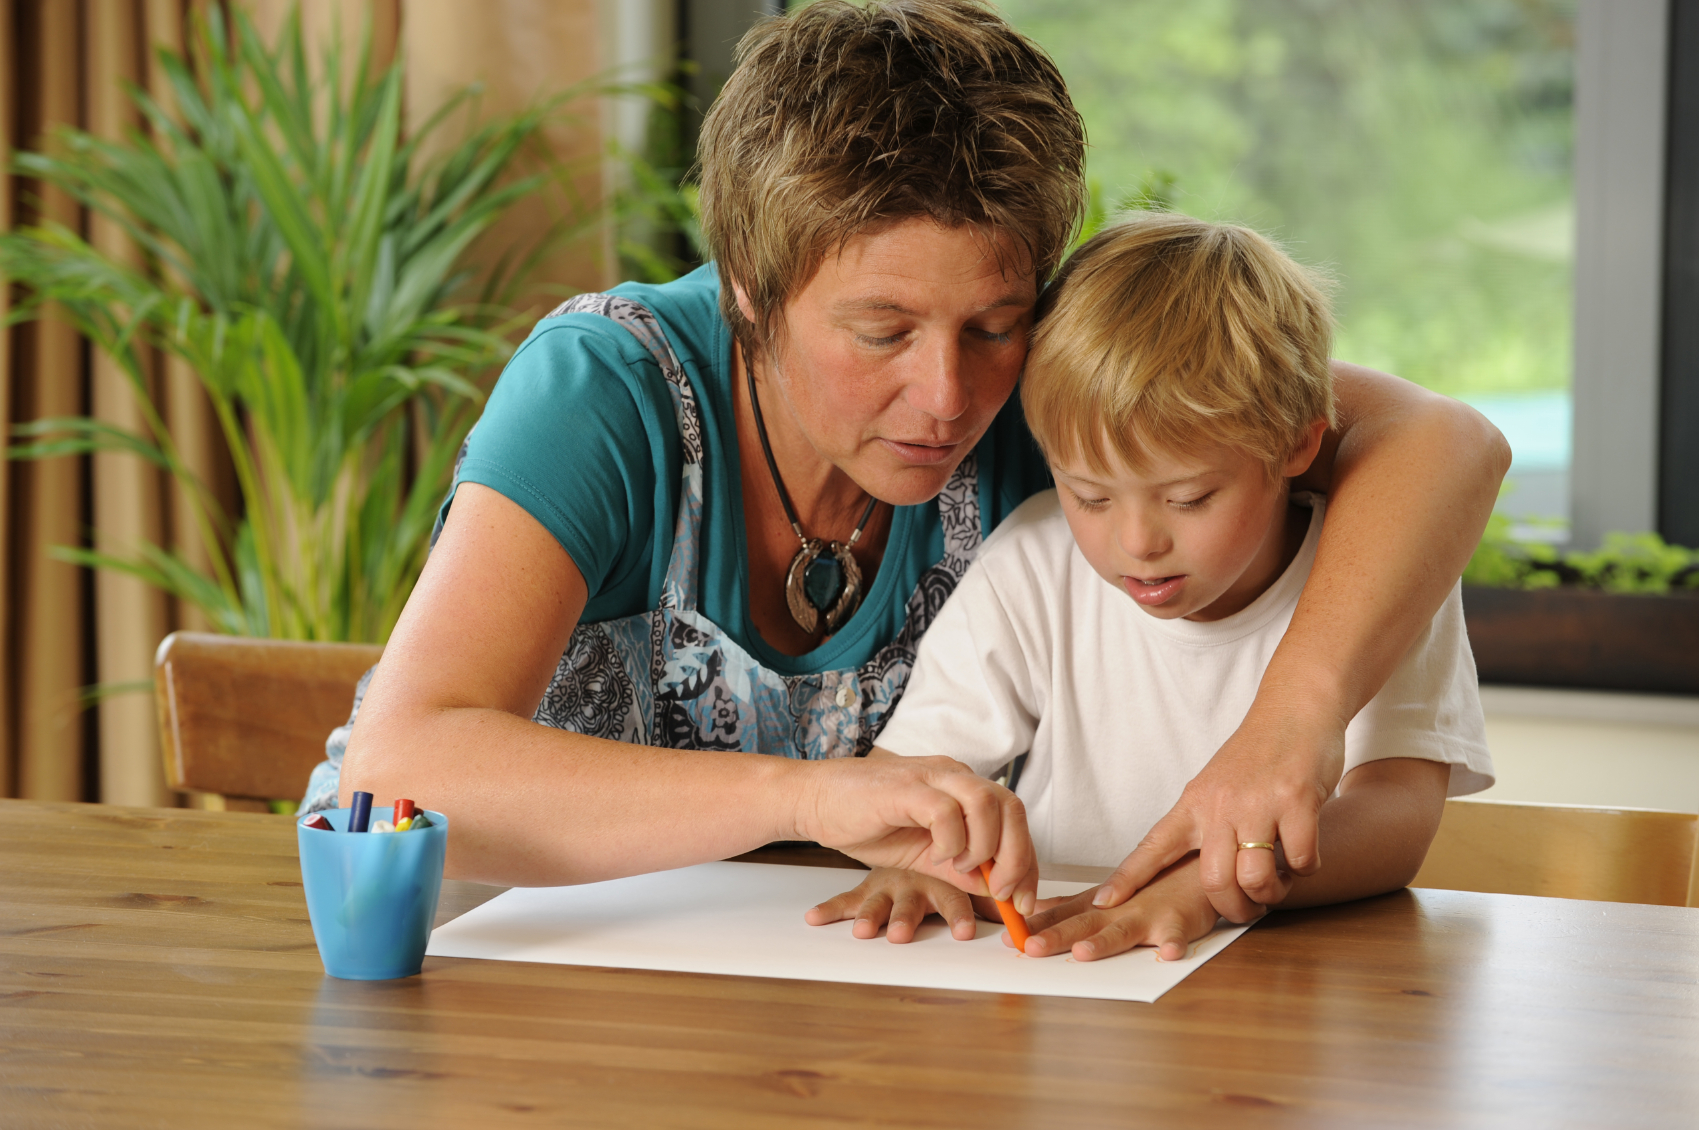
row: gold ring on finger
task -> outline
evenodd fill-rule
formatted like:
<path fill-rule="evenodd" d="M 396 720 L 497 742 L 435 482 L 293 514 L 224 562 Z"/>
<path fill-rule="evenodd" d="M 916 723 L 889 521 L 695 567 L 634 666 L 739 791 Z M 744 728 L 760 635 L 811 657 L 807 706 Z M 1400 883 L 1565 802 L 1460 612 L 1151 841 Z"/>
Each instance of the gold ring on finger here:
<path fill-rule="evenodd" d="M 1259 849 L 1273 851 L 1275 850 L 1275 844 L 1271 842 L 1238 842 L 1238 849 L 1242 851 L 1247 850 Z"/>

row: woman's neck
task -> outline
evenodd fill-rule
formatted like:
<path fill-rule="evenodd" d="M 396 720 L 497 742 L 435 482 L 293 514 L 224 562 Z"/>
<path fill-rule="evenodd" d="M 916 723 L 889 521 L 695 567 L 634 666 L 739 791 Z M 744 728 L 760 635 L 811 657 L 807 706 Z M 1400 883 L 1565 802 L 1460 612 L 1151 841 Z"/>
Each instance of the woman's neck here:
<path fill-rule="evenodd" d="M 751 374 L 768 445 L 788 499 L 805 536 L 847 542 L 867 508 L 870 495 L 846 473 L 820 454 L 799 424 L 783 387 L 783 379 L 770 364 L 758 357 L 751 366 L 739 344 L 734 344 L 733 404 L 738 419 L 740 446 L 768 480 L 769 489 L 756 491 L 759 503 L 746 491 L 743 505 L 776 506 L 782 515 L 784 506 L 763 452 L 760 433 L 755 426 L 757 406 L 751 399 Z M 754 441 L 752 452 L 743 440 L 747 431 Z"/>
<path fill-rule="evenodd" d="M 804 632 L 789 612 L 784 590 L 790 566 L 800 547 L 766 461 L 741 349 L 735 345 L 732 396 L 737 429 L 748 573 L 749 618 L 755 629 L 769 645 L 786 655 L 801 655 L 819 646 L 827 639 L 824 631 Z M 773 457 L 805 537 L 847 542 L 866 509 L 869 495 L 846 474 L 820 455 L 801 428 L 771 369 L 757 362 L 754 382 Z M 852 552 L 861 570 L 863 594 L 871 589 L 889 534 L 893 509 L 884 504 L 876 506 Z"/>

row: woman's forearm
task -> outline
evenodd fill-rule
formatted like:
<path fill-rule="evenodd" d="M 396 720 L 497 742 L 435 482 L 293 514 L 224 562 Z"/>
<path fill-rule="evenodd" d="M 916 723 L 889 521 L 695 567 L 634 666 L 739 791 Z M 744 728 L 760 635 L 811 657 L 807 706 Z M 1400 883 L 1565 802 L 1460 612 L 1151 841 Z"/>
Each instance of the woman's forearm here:
<path fill-rule="evenodd" d="M 1335 364 L 1335 377 L 1341 393 L 1340 438 L 1331 462 L 1295 485 L 1315 485 L 1329 492 L 1328 510 L 1314 566 L 1288 631 L 1265 672 L 1259 699 L 1273 691 L 1310 709 L 1332 713 L 1341 726 L 1375 695 L 1450 592 L 1481 536 L 1510 460 L 1510 450 L 1497 429 L 1471 408 L 1392 377 L 1354 366 Z"/>
<path fill-rule="evenodd" d="M 380 703 L 369 717 L 363 713 L 344 763 L 342 789 L 371 791 L 379 804 L 403 795 L 450 814 L 453 827 L 445 873 L 454 878 L 527 886 L 589 882 L 726 858 L 775 840 L 795 838 L 798 787 L 794 763 L 761 755 L 670 750 L 617 742 L 546 728 L 501 710 L 465 707 L 383 716 Z"/>

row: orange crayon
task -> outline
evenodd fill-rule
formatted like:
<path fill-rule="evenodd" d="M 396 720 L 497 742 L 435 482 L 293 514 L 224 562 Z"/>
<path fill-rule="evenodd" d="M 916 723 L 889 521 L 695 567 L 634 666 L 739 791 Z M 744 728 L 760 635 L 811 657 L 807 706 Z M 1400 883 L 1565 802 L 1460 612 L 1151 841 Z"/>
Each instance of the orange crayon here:
<path fill-rule="evenodd" d="M 1017 951 L 1023 952 L 1029 935 L 1025 919 L 1021 916 L 1011 902 L 993 898 Z M 988 861 L 981 864 L 979 869 L 990 890 L 991 863 Z"/>

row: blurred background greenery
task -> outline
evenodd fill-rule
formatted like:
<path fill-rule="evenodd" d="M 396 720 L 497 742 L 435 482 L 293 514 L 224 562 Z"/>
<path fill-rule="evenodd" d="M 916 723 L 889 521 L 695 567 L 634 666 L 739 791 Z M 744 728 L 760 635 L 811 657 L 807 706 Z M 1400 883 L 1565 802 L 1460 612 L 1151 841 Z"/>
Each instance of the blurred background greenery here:
<path fill-rule="evenodd" d="M 1573 189 L 1572 168 L 1573 0 L 1192 0 L 1005 0 L 1004 13 L 1053 54 L 1088 125 L 1091 175 L 1110 199 L 1166 174 L 1174 207 L 1202 217 L 1243 222 L 1282 239 L 1296 257 L 1332 272 L 1340 285 L 1338 355 L 1456 395 L 1562 390 L 1569 384 Z"/>

